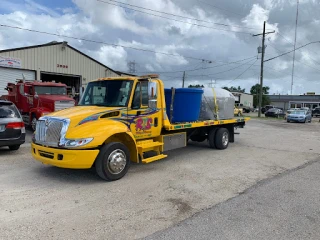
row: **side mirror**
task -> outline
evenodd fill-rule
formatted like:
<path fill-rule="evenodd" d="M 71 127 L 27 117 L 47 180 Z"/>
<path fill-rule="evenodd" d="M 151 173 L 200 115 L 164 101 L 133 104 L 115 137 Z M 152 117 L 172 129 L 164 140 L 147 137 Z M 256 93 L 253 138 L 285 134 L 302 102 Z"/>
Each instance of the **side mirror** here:
<path fill-rule="evenodd" d="M 37 98 L 39 97 L 37 93 L 35 93 L 34 98 L 38 99 Z"/>

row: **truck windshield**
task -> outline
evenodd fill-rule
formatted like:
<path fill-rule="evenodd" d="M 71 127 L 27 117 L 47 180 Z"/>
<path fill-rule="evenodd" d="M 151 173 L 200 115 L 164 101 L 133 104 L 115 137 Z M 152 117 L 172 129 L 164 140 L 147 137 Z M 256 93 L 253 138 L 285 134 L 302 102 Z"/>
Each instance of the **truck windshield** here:
<path fill-rule="evenodd" d="M 87 106 L 91 105 L 111 107 L 122 107 L 127 106 L 130 96 L 132 88 L 133 81 L 127 80 L 107 80 L 103 81 L 90 82 L 87 87 L 78 105 L 83 106 Z"/>
<path fill-rule="evenodd" d="M 51 95 L 66 95 L 66 88 L 64 87 L 60 87 L 44 86 L 35 86 L 35 93 L 37 93 L 39 95 L 46 95 L 44 94 Z"/>

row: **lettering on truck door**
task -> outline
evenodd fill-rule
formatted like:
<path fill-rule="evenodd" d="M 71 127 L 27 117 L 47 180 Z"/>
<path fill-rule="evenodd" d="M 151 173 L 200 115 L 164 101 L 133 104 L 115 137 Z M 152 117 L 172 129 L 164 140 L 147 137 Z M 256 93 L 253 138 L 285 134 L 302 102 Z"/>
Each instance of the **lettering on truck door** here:
<path fill-rule="evenodd" d="M 140 81 L 136 84 L 131 105 L 131 110 L 129 111 L 129 115 L 134 116 L 134 120 L 130 127 L 132 132 L 137 139 L 152 138 L 160 135 L 161 127 L 161 121 L 162 121 L 160 116 L 161 112 L 157 106 L 153 107 L 149 107 L 149 99 L 151 100 L 149 96 L 148 91 L 149 81 L 143 80 L 145 81 Z M 156 92 L 153 97 L 157 99 L 158 93 L 157 95 L 157 83 L 153 81 L 153 85 L 156 89 L 152 89 Z"/>

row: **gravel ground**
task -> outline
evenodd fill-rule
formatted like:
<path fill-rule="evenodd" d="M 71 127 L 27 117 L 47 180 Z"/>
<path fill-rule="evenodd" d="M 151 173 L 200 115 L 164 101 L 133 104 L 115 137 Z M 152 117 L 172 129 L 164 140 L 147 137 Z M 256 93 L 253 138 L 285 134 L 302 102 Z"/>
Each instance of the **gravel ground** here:
<path fill-rule="evenodd" d="M 206 144 L 193 143 L 186 148 L 170 152 L 169 157 L 161 161 L 145 165 L 133 165 L 126 176 L 122 179 L 111 183 L 100 180 L 92 170 L 76 170 L 62 169 L 43 165 L 31 158 L 29 145 L 25 144 L 19 151 L 11 152 L 0 148 L 0 239 L 135 239 L 147 236 L 155 232 L 169 227 L 201 211 L 238 195 L 261 180 L 273 177 L 287 170 L 296 168 L 319 157 L 320 124 L 316 122 L 309 124 L 288 124 L 282 121 L 254 120 L 248 121 L 246 128 L 237 130 L 242 134 L 236 136 L 236 142 L 230 145 L 228 149 L 222 151 L 209 149 Z"/>

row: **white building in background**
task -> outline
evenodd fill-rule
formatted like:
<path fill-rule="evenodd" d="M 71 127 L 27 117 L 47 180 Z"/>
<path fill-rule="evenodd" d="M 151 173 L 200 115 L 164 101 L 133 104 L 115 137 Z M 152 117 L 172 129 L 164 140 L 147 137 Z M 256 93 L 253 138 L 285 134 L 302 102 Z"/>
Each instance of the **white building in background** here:
<path fill-rule="evenodd" d="M 103 77 L 114 77 L 128 74 L 120 72 L 114 70 L 85 54 L 69 45 L 67 42 L 51 42 L 46 44 L 40 45 L 30 46 L 19 48 L 0 50 L 0 96 L 7 93 L 4 89 L 9 82 L 14 82 L 18 79 L 34 80 L 51 81 L 59 82 L 67 84 L 71 89 L 73 86 L 78 94 L 80 90 L 80 86 L 85 86 L 91 80 Z"/>

